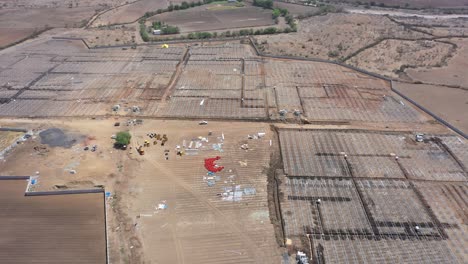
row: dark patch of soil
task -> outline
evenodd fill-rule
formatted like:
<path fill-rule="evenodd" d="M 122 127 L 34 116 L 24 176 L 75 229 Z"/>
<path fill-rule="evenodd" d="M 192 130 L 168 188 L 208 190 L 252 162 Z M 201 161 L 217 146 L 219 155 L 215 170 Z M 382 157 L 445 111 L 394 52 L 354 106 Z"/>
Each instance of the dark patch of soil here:
<path fill-rule="evenodd" d="M 40 132 L 39 135 L 41 140 L 41 144 L 45 144 L 50 146 L 51 147 L 60 147 L 69 148 L 76 144 L 77 143 L 85 139 L 85 136 L 81 135 L 77 135 L 65 133 L 64 131 L 58 128 L 51 128 Z"/>

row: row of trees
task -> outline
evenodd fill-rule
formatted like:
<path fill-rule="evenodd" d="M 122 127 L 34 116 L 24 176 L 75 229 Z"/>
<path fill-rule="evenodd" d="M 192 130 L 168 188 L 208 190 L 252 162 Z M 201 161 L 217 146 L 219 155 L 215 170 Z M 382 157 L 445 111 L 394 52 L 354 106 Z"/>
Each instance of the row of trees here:
<path fill-rule="evenodd" d="M 180 29 L 176 26 L 171 26 L 163 22 L 159 21 L 156 21 L 152 23 L 152 26 L 154 29 L 161 30 L 162 35 L 163 34 L 176 34 L 180 33 Z"/>
<path fill-rule="evenodd" d="M 254 6 L 263 7 L 263 8 L 272 9 L 273 7 L 273 1 L 271 0 L 254 0 L 253 3 Z"/>
<path fill-rule="evenodd" d="M 215 38 L 234 37 L 244 36 L 259 35 L 264 35 L 284 33 L 290 33 L 294 30 L 288 27 L 283 30 L 275 27 L 269 27 L 264 29 L 245 29 L 237 31 L 226 31 L 221 33 L 213 32 L 214 33 L 208 32 L 197 32 L 189 33 L 188 35 L 175 38 L 180 40 L 185 39 L 211 39 Z"/>
<path fill-rule="evenodd" d="M 214 0 L 202 0 L 204 1 L 191 2 L 189 3 L 184 1 L 179 5 L 175 4 L 177 5 L 170 4 L 167 8 L 163 9 L 159 9 L 155 11 L 150 11 L 145 13 L 142 19 L 145 19 L 158 14 L 180 10 L 183 10 L 206 4 L 209 4 L 216 1 Z"/>

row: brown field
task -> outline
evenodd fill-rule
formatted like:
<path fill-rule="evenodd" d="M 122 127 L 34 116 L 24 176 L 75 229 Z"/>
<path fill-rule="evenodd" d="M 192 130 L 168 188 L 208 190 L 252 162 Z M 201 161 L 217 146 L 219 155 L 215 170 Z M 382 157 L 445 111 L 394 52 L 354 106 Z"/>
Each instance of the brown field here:
<path fill-rule="evenodd" d="M 406 72 L 407 76 L 411 78 L 414 81 L 419 81 L 427 83 L 435 84 L 448 85 L 456 87 L 460 87 L 468 89 L 468 77 L 465 73 L 468 66 L 468 40 L 464 39 L 451 39 L 450 41 L 458 45 L 459 48 L 457 50 L 453 55 L 453 57 L 447 61 L 445 65 L 441 67 L 427 68 L 408 69 Z"/>
<path fill-rule="evenodd" d="M 145 12 L 154 11 L 158 9 L 166 8 L 168 4 L 166 1 L 140 0 L 108 11 L 99 15 L 94 21 L 91 26 L 94 27 L 111 25 L 115 24 L 130 23 L 134 22 L 144 15 Z"/>
<path fill-rule="evenodd" d="M 0 232 L 2 239 L 0 243 L 0 262 L 15 264 L 36 262 L 56 264 L 67 263 L 106 263 L 106 242 L 104 197 L 103 193 L 72 194 L 64 195 L 53 195 L 25 196 L 25 189 L 28 184 L 28 180 L 8 180 L 0 179 L 0 204 L 2 228 Z"/>
<path fill-rule="evenodd" d="M 67 8 L 63 7 L 55 8 L 24 8 L 0 9 L 0 47 L 2 47 L 25 38 L 37 31 L 41 30 L 47 27 L 79 27 L 85 24 L 86 22 L 95 12 L 96 7 L 81 7 Z"/>
<path fill-rule="evenodd" d="M 9 28 L 0 28 L 0 48 L 25 38 L 31 35 L 35 32 L 35 29 L 33 28 L 13 29 Z"/>
<path fill-rule="evenodd" d="M 394 82 L 395 88 L 433 112 L 444 119 L 457 128 L 467 133 L 468 131 L 468 121 L 467 117 L 468 109 L 468 90 L 464 89 L 452 88 L 442 86 L 421 84 L 413 84 Z"/>
<path fill-rule="evenodd" d="M 181 33 L 185 33 L 199 31 L 207 31 L 227 29 L 274 25 L 274 22 L 271 16 L 271 11 L 260 8 L 247 5 L 243 7 L 236 7 L 225 9 L 232 6 L 226 5 L 211 4 L 197 7 L 175 12 L 171 12 L 158 15 L 151 17 L 148 21 L 163 21 L 170 25 L 177 26 L 181 29 Z"/>

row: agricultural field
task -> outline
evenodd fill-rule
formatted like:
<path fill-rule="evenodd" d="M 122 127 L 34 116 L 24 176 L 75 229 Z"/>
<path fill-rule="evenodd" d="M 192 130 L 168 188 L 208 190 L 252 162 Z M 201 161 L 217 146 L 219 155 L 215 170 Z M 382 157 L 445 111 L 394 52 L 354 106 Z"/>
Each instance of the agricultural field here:
<path fill-rule="evenodd" d="M 247 3 L 241 5 L 222 3 L 211 3 L 213 4 L 199 6 L 194 8 L 190 8 L 186 10 L 176 11 L 160 14 L 149 18 L 148 21 L 161 21 L 173 26 L 176 26 L 180 28 L 181 33 L 185 33 L 201 31 L 226 30 L 241 28 L 248 28 L 262 26 L 275 25 L 274 20 L 272 18 L 271 10 L 267 10 L 259 7 L 254 7 Z"/>
<path fill-rule="evenodd" d="M 24 39 L 36 32 L 49 28 L 75 28 L 84 26 L 88 20 L 96 13 L 106 8 L 110 1 L 81 1 L 62 3 L 55 1 L 17 1 L 4 4 L 0 10 L 0 48 Z M 72 8 L 68 5 L 73 2 Z"/>
<path fill-rule="evenodd" d="M 135 22 L 147 12 L 154 11 L 166 8 L 168 4 L 166 1 L 140 0 L 133 2 L 110 9 L 100 14 L 95 18 L 90 26 L 93 27 L 105 26 L 117 24 L 126 24 Z"/>
<path fill-rule="evenodd" d="M 465 89 L 436 85 L 424 84 L 415 84 L 400 82 L 394 82 L 394 87 L 401 92 L 402 92 L 407 96 L 415 100 L 423 106 L 432 111 L 452 124 L 459 129 L 466 132 L 468 131 L 468 121 L 466 117 L 466 114 L 468 110 L 468 91 Z"/>

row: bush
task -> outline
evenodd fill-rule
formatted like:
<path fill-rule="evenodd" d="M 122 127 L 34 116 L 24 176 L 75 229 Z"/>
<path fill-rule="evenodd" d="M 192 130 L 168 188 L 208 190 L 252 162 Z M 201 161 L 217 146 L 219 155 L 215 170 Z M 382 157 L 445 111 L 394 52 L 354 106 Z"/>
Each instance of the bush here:
<path fill-rule="evenodd" d="M 187 9 L 191 6 L 186 2 L 185 1 L 181 3 L 180 9 Z"/>
<path fill-rule="evenodd" d="M 283 17 L 289 14 L 289 11 L 286 9 L 280 8 L 281 16 L 283 16 Z"/>
<path fill-rule="evenodd" d="M 130 133 L 125 131 L 126 132 L 121 131 L 123 132 L 118 132 L 116 136 L 115 143 L 119 145 L 128 145 L 130 143 L 131 137 Z"/>
<path fill-rule="evenodd" d="M 281 14 L 281 13 L 280 9 L 274 9 L 272 12 L 272 17 L 273 19 L 277 19 Z"/>
<path fill-rule="evenodd" d="M 329 51 L 328 54 L 329 57 L 338 57 L 339 56 L 339 52 L 337 51 Z"/>
<path fill-rule="evenodd" d="M 140 23 L 140 34 L 142 38 L 142 39 L 144 42 L 148 42 L 150 39 L 144 23 Z"/>
<path fill-rule="evenodd" d="M 273 1 L 271 0 L 254 0 L 253 3 L 254 6 L 257 6 L 265 8 L 272 9 L 273 5 Z"/>
<path fill-rule="evenodd" d="M 263 30 L 263 34 L 274 34 L 278 32 L 278 29 L 274 27 L 269 27 Z"/>
<path fill-rule="evenodd" d="M 172 26 L 166 25 L 162 28 L 161 29 L 161 33 L 164 34 L 178 34 L 180 31 L 178 27 L 176 26 Z"/>

